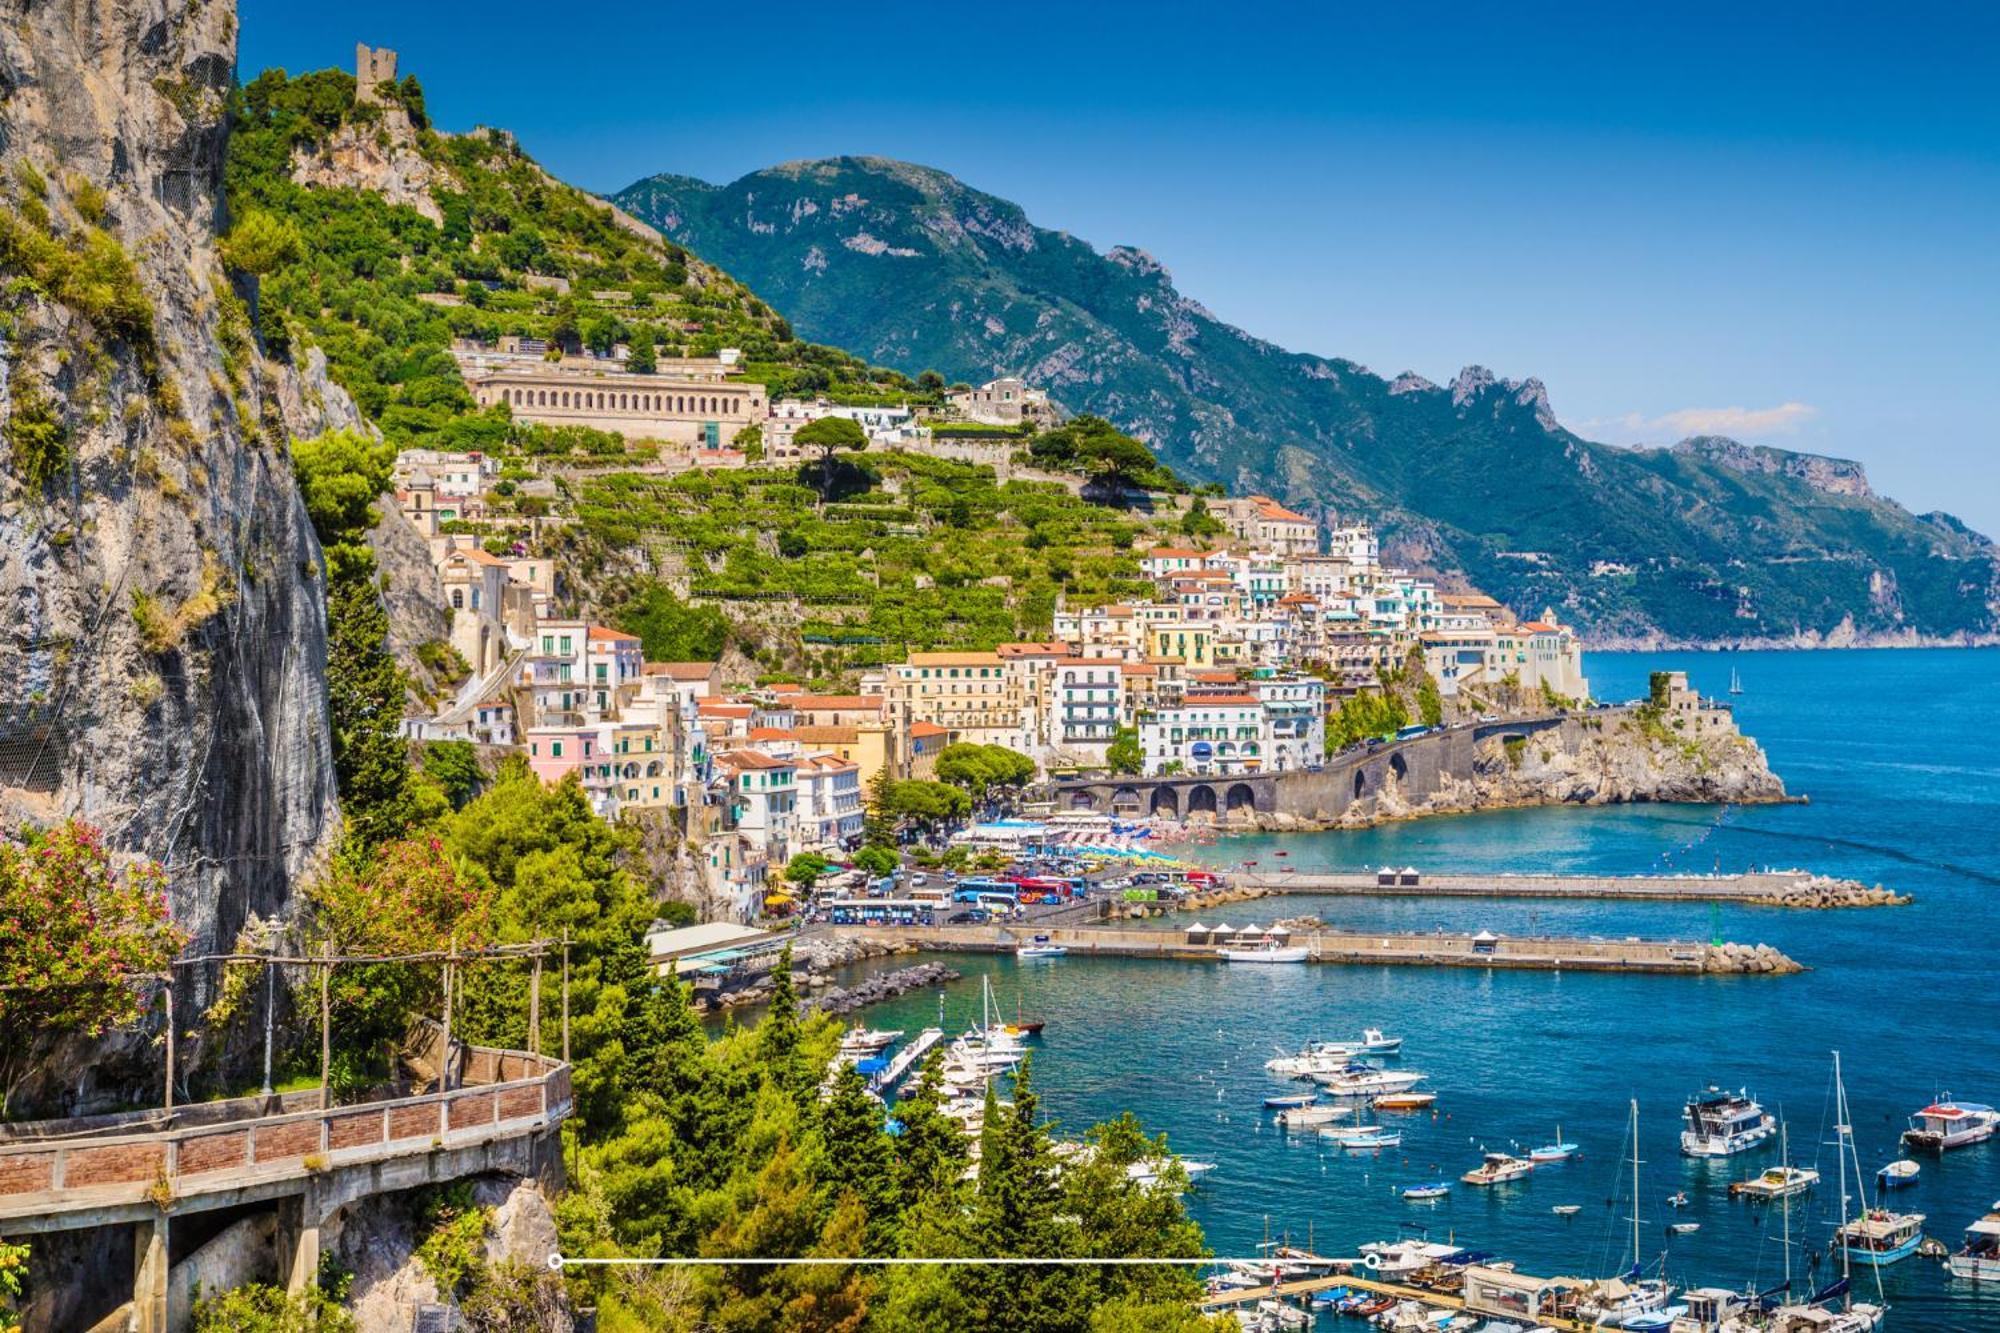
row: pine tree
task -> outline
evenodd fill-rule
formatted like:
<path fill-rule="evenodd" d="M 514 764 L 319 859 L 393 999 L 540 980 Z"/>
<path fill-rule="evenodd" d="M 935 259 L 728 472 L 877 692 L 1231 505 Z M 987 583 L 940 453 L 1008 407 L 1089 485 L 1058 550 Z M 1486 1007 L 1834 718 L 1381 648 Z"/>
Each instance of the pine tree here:
<path fill-rule="evenodd" d="M 701 1089 L 707 1056 L 707 1040 L 678 978 L 660 977 L 628 1006 L 623 1036 L 626 1063 L 625 1082 L 629 1090 L 651 1092 L 671 1105 Z"/>
<path fill-rule="evenodd" d="M 838 1072 L 831 1095 L 819 1110 L 819 1133 L 824 1157 L 818 1177 L 826 1202 L 835 1208 L 854 1201 L 863 1212 L 862 1253 L 877 1255 L 890 1253 L 897 1196 L 893 1157 L 880 1106 L 868 1096 L 864 1077 L 850 1064 Z"/>
<path fill-rule="evenodd" d="M 957 1194 L 969 1155 L 965 1140 L 956 1123 L 942 1112 L 942 1053 L 934 1050 L 926 1059 L 912 1088 L 898 1099 L 895 1112 L 902 1131 L 894 1140 L 899 1214 L 915 1208 L 930 1198 Z"/>
<path fill-rule="evenodd" d="M 810 1099 L 815 1081 L 805 1063 L 801 1049 L 802 1031 L 797 993 L 792 977 L 793 952 L 789 943 L 784 946 L 773 972 L 774 986 L 766 1017 L 757 1029 L 758 1052 L 766 1075 L 804 1105 Z"/>

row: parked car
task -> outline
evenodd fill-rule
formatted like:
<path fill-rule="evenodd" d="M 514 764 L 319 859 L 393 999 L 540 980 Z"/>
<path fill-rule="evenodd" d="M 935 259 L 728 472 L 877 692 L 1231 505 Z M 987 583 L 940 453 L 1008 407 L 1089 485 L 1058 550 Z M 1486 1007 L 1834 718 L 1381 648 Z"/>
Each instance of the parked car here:
<path fill-rule="evenodd" d="M 989 918 L 988 913 L 980 910 L 970 910 L 954 913 L 946 918 L 945 924 L 952 925 L 985 924 Z"/>

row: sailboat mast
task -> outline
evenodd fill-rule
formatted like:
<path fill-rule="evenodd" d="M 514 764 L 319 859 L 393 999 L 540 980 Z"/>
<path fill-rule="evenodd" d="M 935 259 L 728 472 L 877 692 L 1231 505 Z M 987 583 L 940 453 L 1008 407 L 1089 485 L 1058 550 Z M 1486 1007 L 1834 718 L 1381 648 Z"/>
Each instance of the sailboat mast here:
<path fill-rule="evenodd" d="M 1788 1189 L 1781 1199 L 1783 1227 L 1782 1237 L 1785 1289 L 1789 1300 L 1791 1284 L 1791 1266 L 1789 1216 L 1791 1195 Z M 1781 1120 L 1781 1165 L 1787 1168 L 1786 1185 L 1790 1185 L 1788 1141 L 1788 1125 Z"/>
<path fill-rule="evenodd" d="M 1847 1107 L 1841 1068 L 1841 1053 L 1836 1049 L 1833 1054 L 1836 1100 L 1835 1113 L 1840 1176 L 1839 1188 L 1841 1217 L 1840 1241 L 1843 1280 L 1850 1288 L 1844 1295 L 1843 1306 L 1851 1306 L 1851 1259 L 1848 1247 L 1847 1227 L 1848 1223 L 1847 1166 L 1847 1152 L 1851 1137 L 1851 1129 L 1847 1121 Z"/>
<path fill-rule="evenodd" d="M 1639 1137 L 1638 1104 L 1634 1097 L 1630 1102 L 1632 1153 L 1632 1262 L 1636 1268 L 1642 1263 L 1640 1230 Z"/>

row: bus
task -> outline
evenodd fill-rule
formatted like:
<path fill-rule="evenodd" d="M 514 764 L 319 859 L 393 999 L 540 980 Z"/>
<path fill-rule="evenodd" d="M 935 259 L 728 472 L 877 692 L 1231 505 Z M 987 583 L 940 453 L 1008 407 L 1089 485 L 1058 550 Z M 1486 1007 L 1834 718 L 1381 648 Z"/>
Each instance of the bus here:
<path fill-rule="evenodd" d="M 982 903 L 993 898 L 1002 899 L 1009 908 L 1016 904 L 1019 898 L 1019 891 L 1015 885 L 1003 880 L 980 878 L 967 878 L 959 881 L 953 889 L 952 900 L 956 903 Z"/>
<path fill-rule="evenodd" d="M 827 904 L 828 920 L 835 925 L 935 925 L 935 911 L 941 904 L 935 901 L 915 899 L 866 898 L 862 899 L 837 899 Z"/>

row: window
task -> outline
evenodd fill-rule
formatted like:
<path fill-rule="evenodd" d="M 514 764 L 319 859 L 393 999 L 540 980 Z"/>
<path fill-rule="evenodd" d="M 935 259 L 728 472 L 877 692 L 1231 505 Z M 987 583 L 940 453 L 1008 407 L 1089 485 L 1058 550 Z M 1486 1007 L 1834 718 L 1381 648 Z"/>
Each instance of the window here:
<path fill-rule="evenodd" d="M 563 753 L 563 744 L 559 740 L 552 743 L 552 757 L 561 758 Z"/>

